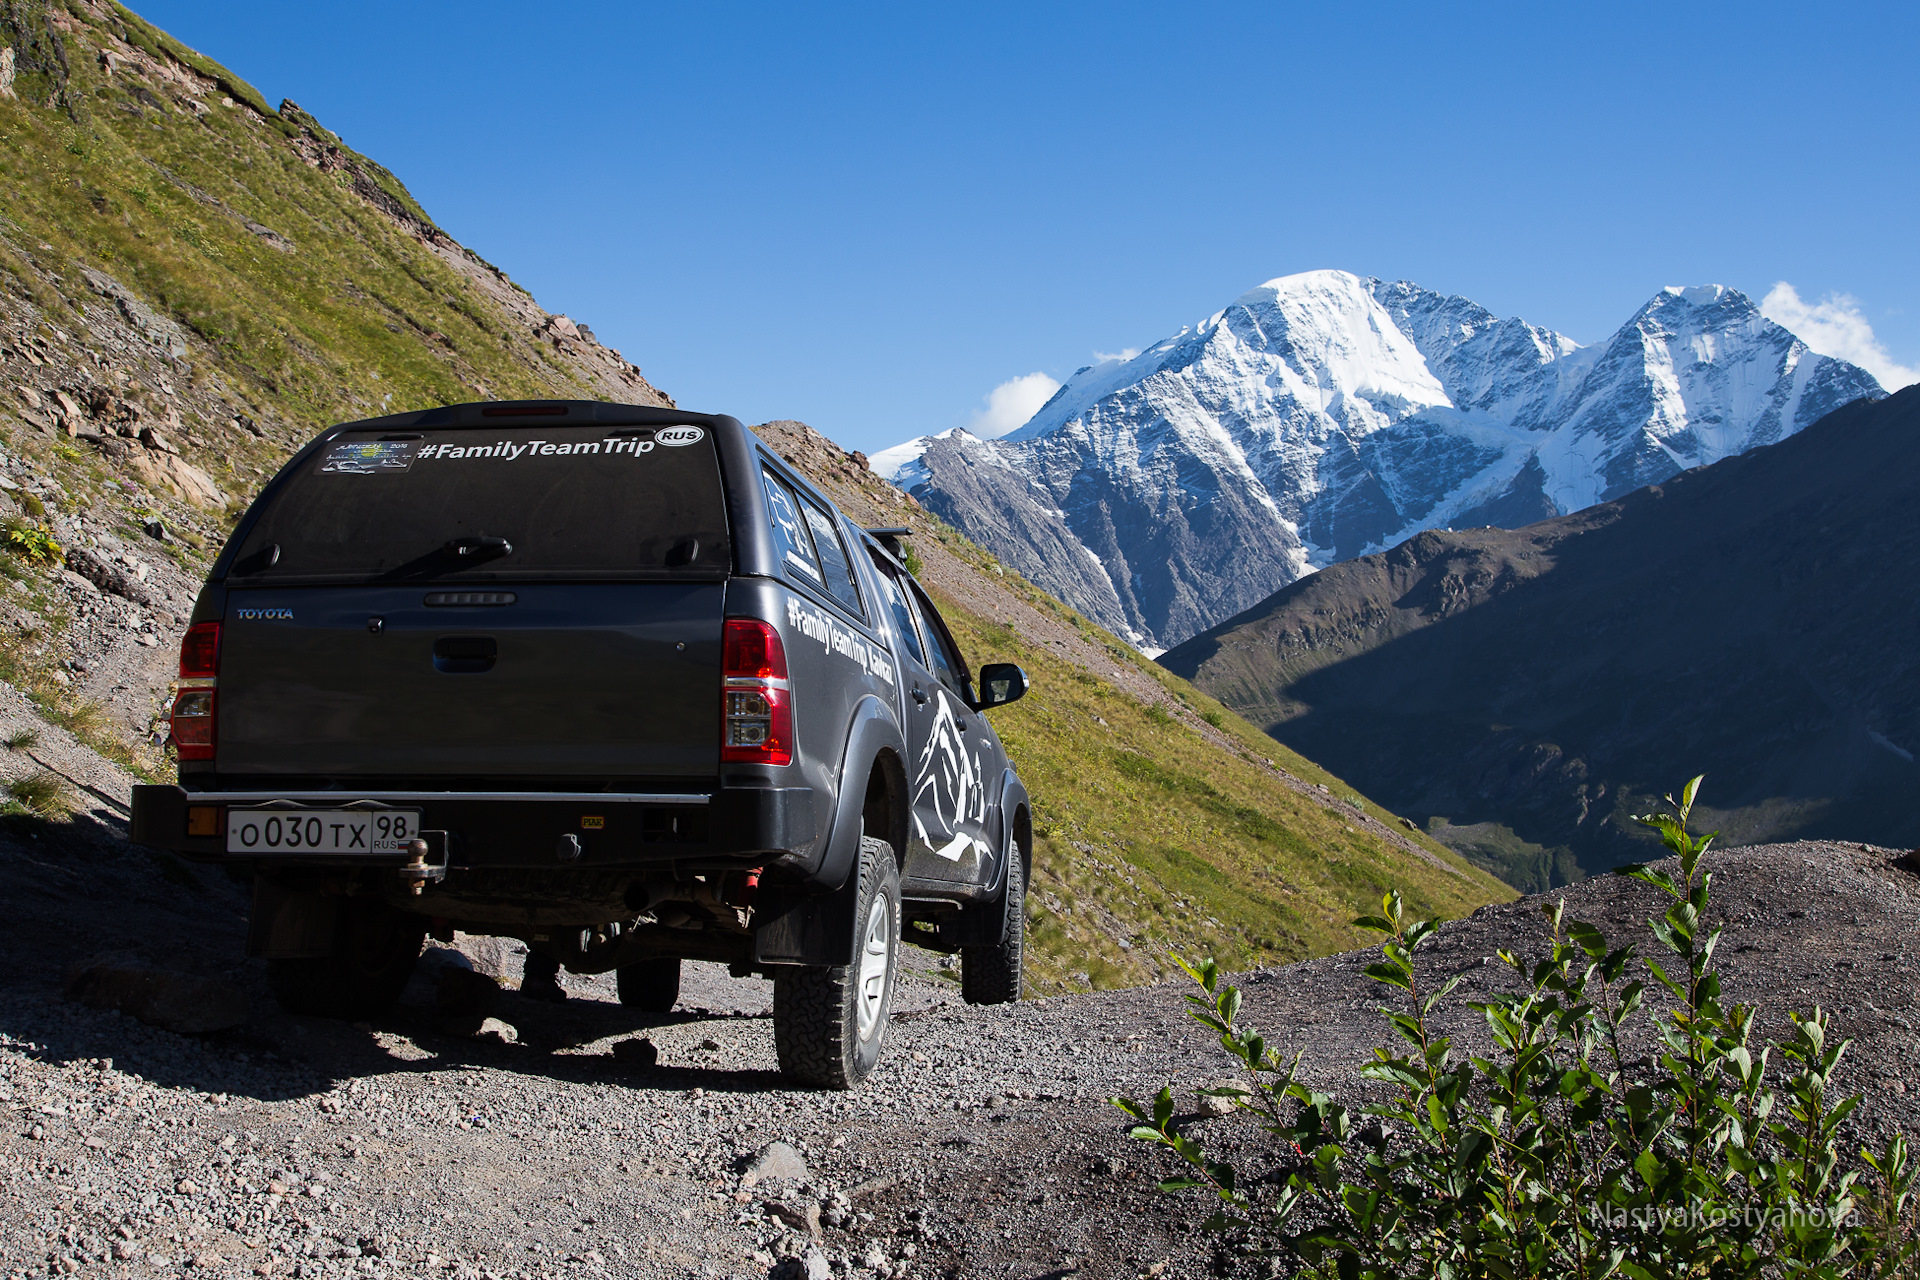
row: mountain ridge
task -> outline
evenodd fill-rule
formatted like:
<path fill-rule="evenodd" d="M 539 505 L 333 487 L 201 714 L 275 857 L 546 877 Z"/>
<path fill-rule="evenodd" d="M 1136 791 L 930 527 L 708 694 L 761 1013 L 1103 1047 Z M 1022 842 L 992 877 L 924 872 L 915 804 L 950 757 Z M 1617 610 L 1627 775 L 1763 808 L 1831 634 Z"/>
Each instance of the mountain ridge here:
<path fill-rule="evenodd" d="M 996 441 L 952 431 L 875 454 L 876 466 L 946 519 L 1097 620 L 1148 649 L 1186 638 L 1319 567 L 1395 544 L 1422 528 L 1485 523 L 1510 526 L 1588 506 L 1685 469 L 1785 437 L 1852 399 L 1884 393 L 1866 370 L 1815 353 L 1736 290 L 1717 285 L 1662 289 L 1608 340 L 1585 348 L 1553 332 L 1414 285 L 1321 270 L 1266 282 L 1211 317 L 1127 359 L 1081 369 L 1023 427 Z"/>
<path fill-rule="evenodd" d="M 1920 667 L 1907 640 L 1911 601 L 1920 597 L 1920 537 L 1908 516 L 1920 496 L 1920 387 L 1846 406 L 1801 433 L 1587 509 L 1520 528 L 1424 532 L 1390 550 L 1329 567 L 1161 656 L 1163 664 L 1525 889 L 1645 855 L 1632 814 L 1650 811 L 1675 779 L 1703 771 L 1719 780 L 1705 825 L 1722 827 L 1729 843 L 1818 838 L 1920 844 L 1910 798 L 1920 781 Z"/>

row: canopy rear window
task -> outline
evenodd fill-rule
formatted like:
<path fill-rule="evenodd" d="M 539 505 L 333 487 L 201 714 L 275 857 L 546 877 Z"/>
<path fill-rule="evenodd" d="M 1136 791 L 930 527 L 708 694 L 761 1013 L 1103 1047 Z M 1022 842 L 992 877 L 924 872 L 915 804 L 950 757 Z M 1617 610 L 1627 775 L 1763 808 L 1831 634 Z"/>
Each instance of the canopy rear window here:
<path fill-rule="evenodd" d="M 725 577 L 732 558 L 716 451 L 711 433 L 700 426 L 631 427 L 543 425 L 498 429 L 347 433 L 327 443 L 275 494 L 229 565 L 229 576 L 251 582 L 339 581 L 495 581 L 554 576 L 617 579 Z"/>

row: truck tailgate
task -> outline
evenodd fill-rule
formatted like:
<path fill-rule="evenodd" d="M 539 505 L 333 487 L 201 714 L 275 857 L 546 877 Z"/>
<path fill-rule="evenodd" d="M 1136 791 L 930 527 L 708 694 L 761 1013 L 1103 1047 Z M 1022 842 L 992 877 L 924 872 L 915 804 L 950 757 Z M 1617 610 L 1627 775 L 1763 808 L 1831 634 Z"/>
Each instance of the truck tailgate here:
<path fill-rule="evenodd" d="M 475 591 L 414 586 L 284 587 L 234 590 L 229 594 L 221 644 L 217 770 L 223 775 L 462 778 L 712 778 L 718 768 L 724 584 L 717 582 L 659 583 L 569 582 L 504 586 Z"/>

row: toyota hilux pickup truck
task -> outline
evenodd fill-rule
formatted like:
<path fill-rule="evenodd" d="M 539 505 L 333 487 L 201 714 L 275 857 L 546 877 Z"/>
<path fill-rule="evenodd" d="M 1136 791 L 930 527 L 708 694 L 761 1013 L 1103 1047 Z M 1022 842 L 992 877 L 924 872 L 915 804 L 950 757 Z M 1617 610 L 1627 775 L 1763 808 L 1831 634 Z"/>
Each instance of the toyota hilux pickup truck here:
<path fill-rule="evenodd" d="M 900 529 L 862 530 L 735 418 L 578 400 L 455 405 L 337 425 L 310 442 L 262 489 L 213 565 L 184 636 L 171 720 L 179 783 L 134 789 L 133 838 L 193 860 L 226 864 L 252 883 L 248 953 L 265 958 L 275 996 L 292 1013 L 369 1019 L 396 1001 L 429 934 L 513 937 L 576 974 L 617 973 L 622 1001 L 658 1013 L 674 1006 L 683 960 L 715 961 L 772 979 L 778 1062 L 790 1080 L 813 1087 L 852 1088 L 873 1069 L 883 1047 L 902 940 L 961 957 L 962 994 L 977 1004 L 1019 999 L 1032 836 L 1029 797 L 985 714 L 1024 695 L 1028 677 L 1014 664 L 987 664 L 974 682 L 938 610 L 904 566 Z"/>

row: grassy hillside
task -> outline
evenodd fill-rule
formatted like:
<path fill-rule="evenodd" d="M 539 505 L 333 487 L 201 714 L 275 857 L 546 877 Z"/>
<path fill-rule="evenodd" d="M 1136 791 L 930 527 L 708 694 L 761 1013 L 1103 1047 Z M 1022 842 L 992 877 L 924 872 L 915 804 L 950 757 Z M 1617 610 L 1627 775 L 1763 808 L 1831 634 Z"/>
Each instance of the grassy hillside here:
<path fill-rule="evenodd" d="M 130 764 L 157 775 L 166 769 L 139 715 L 100 713 L 94 691 L 150 680 L 149 712 L 161 704 L 184 598 L 245 501 L 296 444 L 327 423 L 380 410 L 501 396 L 561 395 L 667 404 L 633 367 L 564 317 L 551 317 L 500 273 L 438 231 L 393 175 L 352 151 L 291 103 L 273 109 L 233 74 L 115 7 L 76 0 L 69 7 L 0 9 L 0 41 L 21 50 L 15 99 L 0 98 L 0 344 L 0 479 L 0 514 L 22 538 L 50 538 L 58 550 L 0 556 L 0 572 L 18 583 L 0 602 L 0 672 L 36 694 L 43 708 Z M 1344 923 L 1394 884 L 1426 911 L 1451 916 L 1511 892 L 1001 567 L 816 433 L 792 423 L 761 430 L 864 521 L 914 525 L 925 573 L 973 662 L 1019 660 L 1036 678 L 1034 694 L 994 716 L 1037 800 L 1038 868 L 1032 902 L 1036 990 L 1136 983 L 1167 973 L 1169 946 L 1249 964 L 1325 952 L 1358 941 Z M 110 633 L 106 660 L 80 641 L 114 599 L 61 569 L 61 550 L 174 583 L 171 607 L 154 597 Z"/>
<path fill-rule="evenodd" d="M 1246 965 L 1298 959 L 1363 944 L 1347 921 L 1376 907 L 1384 888 L 1401 887 L 1414 910 L 1450 918 L 1514 892 L 1192 687 L 1036 588 L 864 468 L 862 461 L 799 423 L 773 423 L 756 429 L 812 477 L 858 522 L 909 525 L 920 569 L 970 662 L 1019 661 L 1034 679 L 1033 692 L 992 717 L 1035 801 L 1037 850 L 1030 919 L 1035 951 L 1031 972 L 1038 991 L 1133 984 L 1169 974 L 1168 948 Z"/>
<path fill-rule="evenodd" d="M 2 575 L 17 585 L 0 599 L 0 677 L 33 691 L 44 708 L 129 764 L 150 772 L 165 767 L 146 732 L 162 697 L 126 697 L 128 685 L 166 679 L 167 643 L 141 648 L 183 603 L 142 587 L 137 611 L 121 596 L 80 591 L 60 572 L 62 553 L 85 552 L 133 573 L 196 577 L 249 497 L 297 444 L 325 423 L 389 408 L 501 396 L 568 395 L 668 404 L 632 366 L 564 317 L 550 316 L 505 276 L 440 232 L 398 181 L 289 103 L 275 110 L 231 72 L 185 48 L 115 4 L 16 0 L 0 8 L 0 47 L 13 49 L 15 76 L 0 92 L 0 496 Z M 83 621 L 112 632 L 106 660 L 78 639 Z M 142 533 L 157 521 L 165 540 Z"/>

